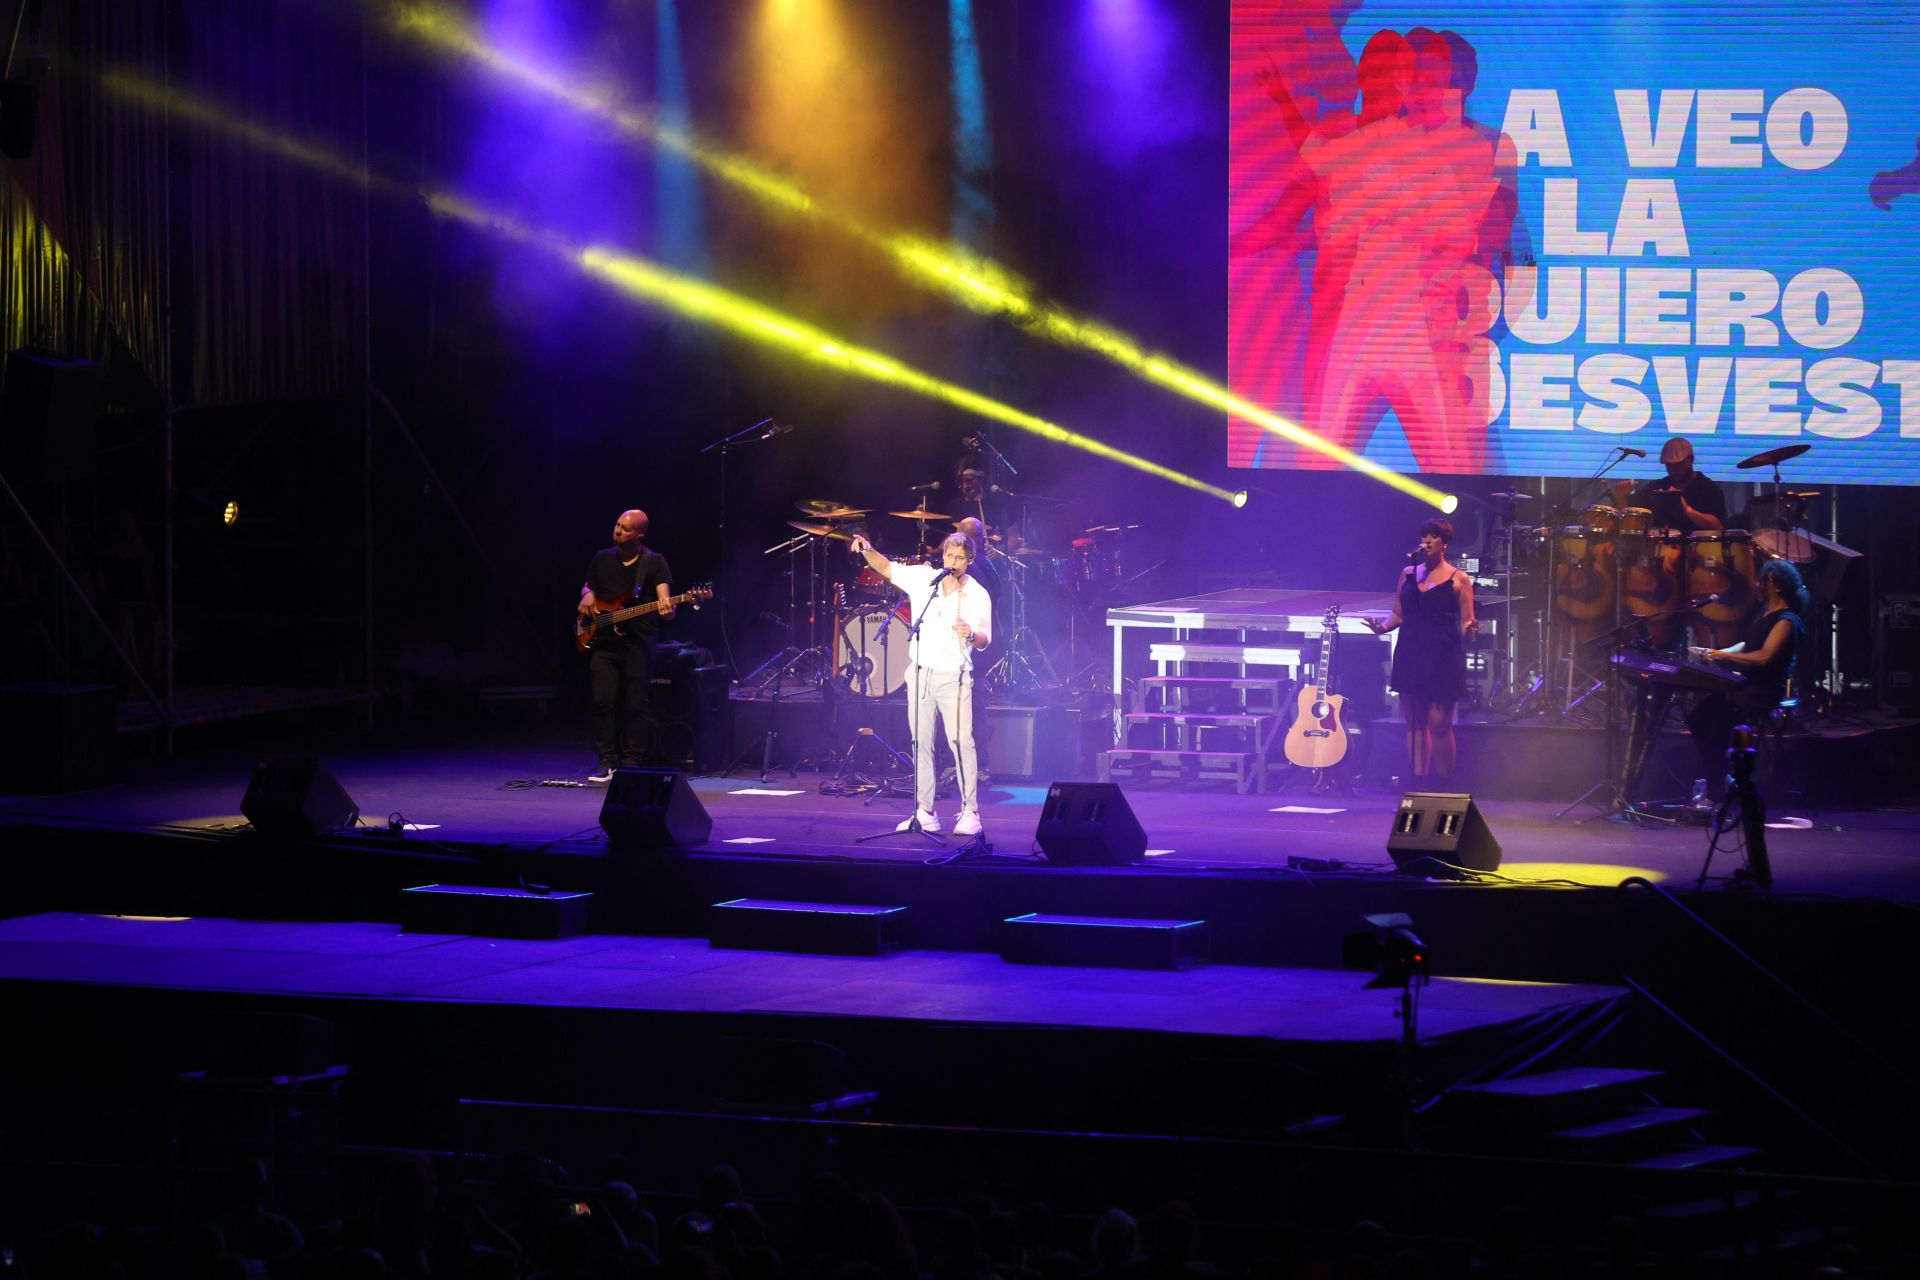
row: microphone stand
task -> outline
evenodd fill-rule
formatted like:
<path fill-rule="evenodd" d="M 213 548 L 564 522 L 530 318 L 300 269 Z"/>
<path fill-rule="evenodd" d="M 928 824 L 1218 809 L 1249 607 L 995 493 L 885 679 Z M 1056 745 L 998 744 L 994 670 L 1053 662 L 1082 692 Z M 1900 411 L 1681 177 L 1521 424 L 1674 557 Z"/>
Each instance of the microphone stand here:
<path fill-rule="evenodd" d="M 721 569 L 715 573 L 716 597 L 720 602 L 718 610 L 721 637 L 729 668 L 738 676 L 739 668 L 732 651 L 727 623 L 728 596 L 724 594 L 725 578 L 724 566 L 728 548 L 726 537 L 728 502 L 728 475 L 727 460 L 730 447 L 756 432 L 774 425 L 774 418 L 767 417 L 749 426 L 710 442 L 698 451 L 701 456 L 718 449 L 719 455 L 719 486 L 716 534 L 716 542 L 721 548 Z"/>
<path fill-rule="evenodd" d="M 909 629 L 910 660 L 914 670 L 914 687 L 909 722 L 914 751 L 914 808 L 905 829 L 896 828 L 857 837 L 854 843 L 863 844 L 904 834 L 916 834 L 942 848 L 948 847 L 948 842 L 939 834 L 928 830 L 920 824 L 917 796 L 920 775 L 919 750 L 921 728 L 923 671 L 919 659 L 919 633 L 925 618 L 938 594 L 940 579 L 937 575 L 925 603 Z"/>

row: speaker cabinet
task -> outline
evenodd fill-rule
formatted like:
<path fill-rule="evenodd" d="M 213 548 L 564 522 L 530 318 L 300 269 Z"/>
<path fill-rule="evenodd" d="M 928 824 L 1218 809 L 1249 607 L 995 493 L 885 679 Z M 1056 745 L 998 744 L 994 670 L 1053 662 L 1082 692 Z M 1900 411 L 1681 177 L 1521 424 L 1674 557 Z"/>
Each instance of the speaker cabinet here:
<path fill-rule="evenodd" d="M 1147 837 L 1118 785 L 1112 783 L 1056 782 L 1050 787 L 1036 832 L 1036 840 L 1050 862 L 1065 865 L 1126 865 L 1144 856 Z"/>
<path fill-rule="evenodd" d="M 273 757 L 256 764 L 240 808 L 256 831 L 269 835 L 308 836 L 327 830 L 356 825 L 359 815 L 358 807 L 326 766 L 313 756 Z"/>
<path fill-rule="evenodd" d="M 1436 862 L 1475 871 L 1489 872 L 1499 869 L 1502 849 L 1469 794 L 1405 792 L 1395 814 L 1387 848 L 1399 871 L 1430 875 Z"/>
<path fill-rule="evenodd" d="M 608 786 L 599 821 L 606 833 L 611 847 L 623 850 L 645 850 L 682 847 L 704 843 L 712 833 L 712 821 L 682 772 L 670 769 L 618 768 Z"/>

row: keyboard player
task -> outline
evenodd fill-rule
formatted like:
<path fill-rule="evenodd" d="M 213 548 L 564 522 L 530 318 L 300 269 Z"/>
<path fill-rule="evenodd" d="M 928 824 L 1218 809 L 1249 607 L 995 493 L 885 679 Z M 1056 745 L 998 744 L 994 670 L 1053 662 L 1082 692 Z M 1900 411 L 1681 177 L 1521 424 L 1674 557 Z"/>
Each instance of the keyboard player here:
<path fill-rule="evenodd" d="M 1727 778 L 1726 753 L 1734 724 L 1762 725 L 1784 696 L 1806 628 L 1803 615 L 1809 604 L 1809 593 L 1795 565 L 1785 560 L 1769 560 L 1760 571 L 1760 584 L 1766 596 L 1765 605 L 1738 644 L 1724 649 L 1690 648 L 1691 655 L 1721 664 L 1747 677 L 1744 683 L 1734 688 L 1709 692 L 1695 697 L 1686 708 L 1686 718 L 1710 794 L 1716 801 L 1722 798 Z"/>

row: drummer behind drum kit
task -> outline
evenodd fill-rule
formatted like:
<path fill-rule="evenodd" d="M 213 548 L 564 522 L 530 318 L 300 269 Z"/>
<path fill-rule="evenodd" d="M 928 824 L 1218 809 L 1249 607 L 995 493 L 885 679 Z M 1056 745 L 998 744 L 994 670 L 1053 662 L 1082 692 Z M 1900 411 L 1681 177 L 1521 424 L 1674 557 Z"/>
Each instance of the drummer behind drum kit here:
<path fill-rule="evenodd" d="M 787 615 L 781 621 L 787 629 L 788 646 L 746 676 L 741 683 L 765 687 L 830 685 L 858 697 L 881 698 L 903 690 L 907 678 L 911 617 L 906 597 L 863 561 L 854 557 L 850 579 L 827 549 L 839 544 L 849 550 L 854 533 L 865 533 L 873 511 L 819 498 L 795 503 L 804 518 L 785 521 L 797 534 L 762 553 L 787 555 Z M 984 654 L 981 679 L 1002 690 L 1059 686 L 1061 681 L 1027 618 L 1028 593 L 1042 585 L 1061 588 L 1075 602 L 1089 600 L 1120 580 L 1124 535 L 1138 525 L 1091 527 L 1062 558 L 1044 548 L 1023 544 L 1011 526 L 1007 537 L 993 531 L 975 554 L 989 557 L 1000 583 L 1000 598 L 994 599 L 995 641 Z M 915 525 L 914 554 L 888 556 L 894 563 L 923 564 L 938 562 L 938 546 L 957 518 L 927 509 L 924 494 L 916 509 L 879 513 Z M 1073 651 L 1075 609 L 1067 614 L 1069 654 Z"/>

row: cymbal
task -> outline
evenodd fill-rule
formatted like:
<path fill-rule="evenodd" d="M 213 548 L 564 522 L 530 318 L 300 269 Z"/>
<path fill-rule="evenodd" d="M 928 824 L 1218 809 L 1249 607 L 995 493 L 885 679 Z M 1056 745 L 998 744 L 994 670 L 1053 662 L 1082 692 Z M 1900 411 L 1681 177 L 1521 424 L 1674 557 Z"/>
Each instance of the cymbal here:
<path fill-rule="evenodd" d="M 1510 501 L 1523 500 L 1535 500 L 1543 496 L 1535 493 L 1513 490 L 1495 491 L 1489 495 L 1490 498 Z"/>
<path fill-rule="evenodd" d="M 1027 558 L 1036 558 L 1050 556 L 1054 554 L 1047 549 L 1030 545 L 1024 545 L 1011 553 L 1014 557 Z"/>
<path fill-rule="evenodd" d="M 791 527 L 813 536 L 829 538 L 846 541 L 851 541 L 851 536 L 826 524 L 814 523 L 802 521 L 787 521 L 786 523 Z"/>
<path fill-rule="evenodd" d="M 1805 443 L 1780 446 L 1745 459 L 1736 464 L 1737 469 L 1752 469 L 1771 466 L 1798 456 L 1810 450 L 1812 445 Z"/>
<path fill-rule="evenodd" d="M 814 499 L 806 499 L 795 502 L 796 509 L 818 520 L 842 519 L 869 513 L 871 509 L 855 509 L 837 501 Z"/>
<path fill-rule="evenodd" d="M 944 514 L 915 510 L 917 511 L 896 511 L 885 513 L 891 516 L 924 522 L 933 521 L 947 521 L 954 518 Z"/>

